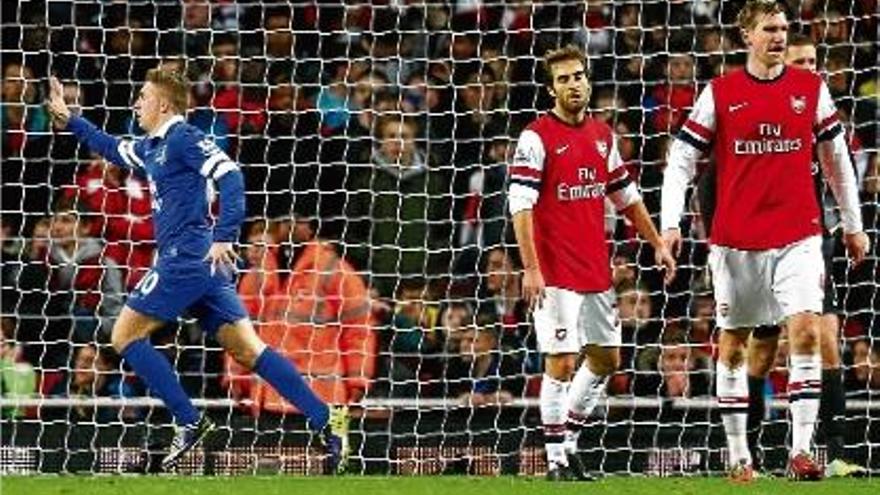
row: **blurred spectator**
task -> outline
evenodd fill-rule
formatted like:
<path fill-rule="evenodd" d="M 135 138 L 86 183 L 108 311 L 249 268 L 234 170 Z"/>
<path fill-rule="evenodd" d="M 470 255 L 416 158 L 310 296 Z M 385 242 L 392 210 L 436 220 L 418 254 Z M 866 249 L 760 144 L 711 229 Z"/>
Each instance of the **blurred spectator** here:
<path fill-rule="evenodd" d="M 185 54 L 189 57 L 194 57 L 208 55 L 210 46 L 211 34 L 211 27 L 210 23 L 211 13 L 211 6 L 209 0 L 183 0 L 183 24 L 185 40 Z"/>
<path fill-rule="evenodd" d="M 316 236 L 316 220 L 300 217 L 293 222 L 292 238 L 295 247 L 290 274 L 278 295 L 272 296 L 264 307 L 258 333 L 266 343 L 291 359 L 307 379 L 315 393 L 328 403 L 341 404 L 359 402 L 369 388 L 374 374 L 376 354 L 376 340 L 368 292 L 362 279 L 346 260 L 338 256 L 332 244 Z M 228 380 L 235 393 L 249 395 L 254 402 L 254 408 L 276 413 L 284 413 L 296 410 L 278 395 L 273 388 L 261 381 L 253 381 L 252 376 L 228 358 Z M 275 257 L 264 252 L 260 259 L 264 268 L 248 273 L 252 275 L 272 267 L 264 265 Z M 270 270 L 265 276 L 273 276 Z"/>
<path fill-rule="evenodd" d="M 495 247 L 485 253 L 480 301 L 488 305 L 488 309 L 481 309 L 479 313 L 485 313 L 493 316 L 500 325 L 500 340 L 503 345 L 508 348 L 525 346 L 536 351 L 536 343 L 529 321 L 527 304 L 522 297 L 521 280 L 521 264 L 511 251 L 501 247 Z"/>
<path fill-rule="evenodd" d="M 604 87 L 596 88 L 592 96 L 592 103 L 590 109 L 590 115 L 594 118 L 602 121 L 614 128 L 624 115 L 629 105 L 620 95 L 615 95 L 615 89 L 606 86 Z"/>
<path fill-rule="evenodd" d="M 87 209 L 90 215 L 88 236 L 106 241 L 104 256 L 114 262 L 125 275 L 125 287 L 130 291 L 149 270 L 152 264 L 155 247 L 153 227 L 151 219 L 152 210 L 149 186 L 143 178 L 122 168 L 106 164 L 103 160 L 95 158 L 77 174 L 75 186 L 66 188 L 63 200 L 70 205 L 78 205 Z"/>
<path fill-rule="evenodd" d="M 715 353 L 714 333 L 715 327 L 715 306 L 714 299 L 711 293 L 707 292 L 701 292 L 694 290 L 695 294 L 691 301 L 690 311 L 688 315 L 690 322 L 690 334 L 689 339 L 691 343 L 695 345 L 694 352 L 699 352 L 708 357 L 714 357 Z"/>
<path fill-rule="evenodd" d="M 481 163 L 474 163 L 468 178 L 467 189 L 462 201 L 462 208 L 459 227 L 456 234 L 457 240 L 456 244 L 460 249 L 455 269 L 456 273 L 473 274 L 476 270 L 480 255 L 486 249 L 503 244 L 506 219 L 506 198 L 507 166 L 510 156 L 509 139 L 505 136 L 498 136 L 488 142 L 485 150 L 486 154 Z"/>
<path fill-rule="evenodd" d="M 635 395 L 648 396 L 657 396 L 667 398 L 705 396 L 709 395 L 709 362 L 693 352 L 688 342 L 687 333 L 682 323 L 670 322 L 664 330 L 660 346 L 650 346 L 641 351 L 638 358 L 637 372 L 633 387 Z"/>
<path fill-rule="evenodd" d="M 0 322 L 2 326 L 2 332 L 0 332 L 0 397 L 6 399 L 29 398 L 36 392 L 36 374 L 32 365 L 24 360 L 21 347 L 15 341 L 15 329 L 16 323 L 14 319 L 7 317 L 1 317 Z M 0 410 L 0 418 L 5 419 L 21 417 L 25 412 L 24 408 L 6 407 Z"/>
<path fill-rule="evenodd" d="M 390 92 L 388 79 L 379 71 L 372 71 L 363 74 L 355 80 L 350 96 L 351 118 L 347 125 L 345 136 L 347 149 L 344 154 L 348 163 L 367 163 L 371 160 L 372 148 L 372 141 L 378 130 L 377 124 L 382 115 L 390 115 L 398 110 L 398 98 Z"/>
<path fill-rule="evenodd" d="M 119 370 L 119 358 L 107 347 L 98 348 L 93 342 L 77 348 L 72 368 L 67 375 L 67 379 L 60 382 L 51 390 L 50 395 L 74 398 L 129 398 L 138 396 L 135 388 L 125 378 Z M 95 422 L 102 424 L 138 421 L 142 415 L 140 409 L 133 407 L 85 406 L 75 405 L 70 408 L 67 418 L 73 422 Z M 44 408 L 42 418 L 47 420 L 55 415 Z"/>
<path fill-rule="evenodd" d="M 446 389 L 446 396 L 456 398 L 464 404 L 476 407 L 510 403 L 514 398 L 521 397 L 526 379 L 522 372 L 522 366 L 515 354 L 503 352 L 499 345 L 497 331 L 493 325 L 481 326 L 469 325 L 457 330 L 461 333 L 454 338 L 458 343 L 458 352 L 446 365 L 443 384 Z"/>
<path fill-rule="evenodd" d="M 99 239 L 91 236 L 93 222 L 91 215 L 86 215 L 70 210 L 58 212 L 53 216 L 50 229 L 51 241 L 46 262 L 50 268 L 50 288 L 52 292 L 68 294 L 72 301 L 72 313 L 76 321 L 73 337 L 74 342 L 92 342 L 99 334 L 107 338 L 122 307 L 125 291 L 122 272 L 116 261 L 103 257 L 103 244 Z"/>
<path fill-rule="evenodd" d="M 817 12 L 818 15 L 809 24 L 811 38 L 816 46 L 837 45 L 844 45 L 849 43 L 850 39 L 850 32 L 847 19 L 833 6 L 824 8 Z"/>
<path fill-rule="evenodd" d="M 213 82 L 215 86 L 213 98 L 211 105 L 225 121 L 227 129 L 234 135 L 260 134 L 266 126 L 266 103 L 265 98 L 258 98 L 254 92 L 248 91 L 243 91 L 240 81 L 239 64 L 241 59 L 239 41 L 234 35 L 215 35 L 213 39 L 212 53 L 215 60 L 213 70 Z"/>
<path fill-rule="evenodd" d="M 487 68 L 481 71 L 474 71 L 458 78 L 455 83 L 458 90 L 455 111 L 454 148 L 453 164 L 458 168 L 471 166 L 474 160 L 484 156 L 484 146 L 486 139 L 493 137 L 506 128 L 506 111 L 498 105 L 496 87 L 498 78 Z M 461 186 L 457 190 L 465 189 Z"/>
<path fill-rule="evenodd" d="M 350 119 L 348 90 L 343 65 L 335 66 L 335 71 L 330 74 L 328 83 L 322 86 L 318 94 L 315 107 L 321 112 L 321 134 L 325 136 L 331 135 L 342 129 Z"/>
<path fill-rule="evenodd" d="M 208 85 L 202 82 L 191 85 L 190 111 L 187 116 L 187 121 L 198 128 L 213 140 L 218 147 L 228 154 L 233 152 L 233 139 L 227 118 L 220 116 L 211 103 L 212 94 Z"/>
<path fill-rule="evenodd" d="M 424 154 L 416 146 L 416 124 L 412 121 L 396 115 L 381 118 L 376 126 L 378 145 L 373 151 L 372 163 L 369 167 L 353 165 L 346 186 L 348 200 L 345 216 L 349 223 L 347 231 L 349 252 L 360 266 L 368 267 L 372 275 L 371 286 L 378 288 L 381 295 L 387 297 L 394 293 L 398 279 L 426 274 L 430 275 L 448 272 L 447 250 L 439 251 L 449 239 L 443 233 L 450 220 L 447 191 L 443 177 L 429 167 Z"/>
<path fill-rule="evenodd" d="M 654 337 L 658 336 L 660 332 L 653 332 L 649 335 L 645 333 L 652 325 L 652 301 L 648 289 L 642 285 L 623 283 L 617 290 L 617 297 L 619 317 L 623 328 L 624 340 L 628 336 L 634 337 L 637 343 L 656 343 Z"/>
<path fill-rule="evenodd" d="M 437 328 L 438 318 L 438 309 L 432 304 L 428 304 L 429 294 L 427 286 L 423 280 L 415 279 L 407 279 L 400 282 L 397 288 L 394 312 L 389 330 L 382 335 L 382 349 L 388 349 L 391 353 L 382 362 L 383 373 L 390 381 L 390 388 L 386 393 L 392 397 L 412 397 L 429 393 L 440 376 L 440 363 L 436 355 L 442 348 L 443 331 Z"/>
<path fill-rule="evenodd" d="M 459 350 L 459 342 L 461 335 L 460 330 L 475 324 L 475 317 L 472 305 L 467 302 L 461 301 L 449 301 L 441 310 L 439 318 L 439 331 L 442 332 L 441 339 L 443 343 L 443 352 L 447 354 L 456 354 Z"/>
<path fill-rule="evenodd" d="M 2 106 L 0 106 L 0 132 L 2 132 L 2 157 L 21 156 L 24 150 L 26 140 L 45 138 L 49 127 L 49 117 L 41 99 L 33 70 L 29 67 L 18 62 L 13 61 L 3 64 L 2 97 Z"/>
<path fill-rule="evenodd" d="M 655 130 L 662 133 L 676 133 L 686 117 L 696 98 L 696 86 L 694 76 L 694 60 L 692 55 L 688 53 L 670 55 L 666 68 L 667 82 L 654 88 L 651 94 L 651 100 L 647 105 L 653 108 L 653 125 Z"/>
<path fill-rule="evenodd" d="M 288 6 L 277 6 L 272 8 L 267 8 L 265 15 L 265 22 L 264 26 L 266 31 L 265 44 L 265 52 L 267 57 L 274 58 L 288 59 L 294 56 L 295 52 L 295 36 L 292 29 L 292 14 Z"/>
<path fill-rule="evenodd" d="M 625 286 L 632 286 L 637 284 L 638 276 L 638 266 L 633 255 L 628 250 L 618 250 L 612 257 L 612 284 L 619 293 L 621 288 Z"/>

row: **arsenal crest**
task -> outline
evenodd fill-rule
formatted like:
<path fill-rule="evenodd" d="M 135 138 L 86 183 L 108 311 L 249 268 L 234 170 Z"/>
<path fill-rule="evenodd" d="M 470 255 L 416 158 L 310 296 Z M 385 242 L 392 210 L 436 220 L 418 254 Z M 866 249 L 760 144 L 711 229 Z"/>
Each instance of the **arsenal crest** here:
<path fill-rule="evenodd" d="M 792 110 L 797 114 L 802 114 L 806 107 L 806 98 L 802 96 L 791 96 L 790 99 Z"/>
<path fill-rule="evenodd" d="M 603 159 L 607 159 L 608 153 L 608 148 L 607 143 L 601 140 L 597 140 L 596 143 L 596 147 L 598 152 Z"/>

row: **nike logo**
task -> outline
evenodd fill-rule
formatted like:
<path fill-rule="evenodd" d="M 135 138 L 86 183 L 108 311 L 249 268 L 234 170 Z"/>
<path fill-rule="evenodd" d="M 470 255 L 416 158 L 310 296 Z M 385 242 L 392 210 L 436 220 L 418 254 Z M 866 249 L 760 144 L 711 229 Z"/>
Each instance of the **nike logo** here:
<path fill-rule="evenodd" d="M 732 113 L 748 105 L 747 101 L 742 103 L 729 105 L 729 112 Z"/>
<path fill-rule="evenodd" d="M 567 144 L 557 148 L 555 152 L 558 155 L 560 155 L 564 153 L 569 147 L 569 145 Z"/>

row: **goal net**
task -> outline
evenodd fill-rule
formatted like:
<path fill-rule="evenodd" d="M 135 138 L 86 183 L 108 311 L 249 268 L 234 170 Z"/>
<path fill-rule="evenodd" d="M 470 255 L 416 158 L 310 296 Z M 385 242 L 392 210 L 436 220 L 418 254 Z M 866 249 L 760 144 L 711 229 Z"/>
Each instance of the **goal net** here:
<path fill-rule="evenodd" d="M 507 164 L 520 131 L 550 104 L 539 61 L 546 50 L 570 43 L 587 49 L 592 81 L 591 114 L 614 128 L 622 157 L 657 222 L 665 151 L 706 81 L 743 65 L 746 54 L 734 23 L 741 1 L 497 1 L 493 0 L 353 2 L 134 2 L 2 2 L 2 333 L 0 473 L 154 471 L 172 436 L 170 414 L 111 349 L 109 332 L 131 289 L 142 283 L 155 255 L 149 186 L 144 178 L 109 167 L 66 132 L 52 131 L 44 103 L 50 74 L 63 80 L 67 102 L 102 129 L 117 136 L 142 137 L 131 108 L 149 68 L 184 71 L 192 82 L 187 118 L 240 164 L 245 176 L 248 221 L 242 230 L 239 291 L 263 339 L 292 359 L 325 401 L 350 404 L 354 473 L 427 474 L 542 474 L 546 469 L 538 405 L 542 365 L 528 311 L 520 297 L 521 267 L 506 206 Z M 579 447 L 588 469 L 600 473 L 666 475 L 722 471 L 726 461 L 723 430 L 713 398 L 716 330 L 705 230 L 698 208 L 691 206 L 682 226 L 686 239 L 676 283 L 664 287 L 650 249 L 623 219 L 610 215 L 606 222 L 624 341 L 622 364 L 583 431 Z M 321 473 L 324 450 L 307 432 L 303 418 L 260 380 L 235 364 L 189 314 L 151 337 L 153 343 L 173 363 L 188 394 L 221 425 L 220 431 L 186 457 L 178 470 L 184 474 Z M 875 1 L 791 1 L 786 2 L 792 29 L 816 42 L 821 70 L 845 122 L 857 171 L 865 230 L 877 246 L 877 6 Z M 880 470 L 880 326 L 876 248 L 860 267 L 850 267 L 838 237 L 831 272 L 840 309 L 842 362 L 848 403 L 844 422 L 847 457 Z M 783 467 L 789 432 L 785 389 L 787 347 L 783 341 L 767 386 L 768 408 L 761 444 L 771 469 Z M 825 441 L 820 424 L 816 450 L 822 460 Z"/>

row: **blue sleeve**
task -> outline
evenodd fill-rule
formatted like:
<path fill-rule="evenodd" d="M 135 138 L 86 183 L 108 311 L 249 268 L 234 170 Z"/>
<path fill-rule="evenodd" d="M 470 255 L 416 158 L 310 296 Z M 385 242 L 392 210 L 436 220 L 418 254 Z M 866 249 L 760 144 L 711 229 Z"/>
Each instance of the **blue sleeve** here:
<path fill-rule="evenodd" d="M 175 140 L 173 144 L 175 151 L 182 152 L 186 166 L 197 172 L 208 180 L 216 181 L 220 195 L 220 215 L 214 228 L 214 242 L 235 242 L 238 238 L 239 230 L 245 216 L 245 205 L 244 182 L 243 176 L 237 164 L 211 139 L 200 132 L 193 129 L 180 134 L 180 138 Z"/>
<path fill-rule="evenodd" d="M 220 197 L 220 216 L 215 226 L 213 236 L 215 242 L 234 242 L 238 239 L 240 227 L 245 217 L 245 196 L 243 175 L 240 170 L 236 169 L 225 174 L 217 180 Z"/>
<path fill-rule="evenodd" d="M 95 152 L 119 167 L 134 169 L 143 168 L 143 161 L 141 155 L 142 140 L 135 141 L 120 139 L 111 136 L 99 129 L 89 121 L 79 116 L 72 116 L 68 122 L 67 129 L 73 133 L 79 141 Z"/>

